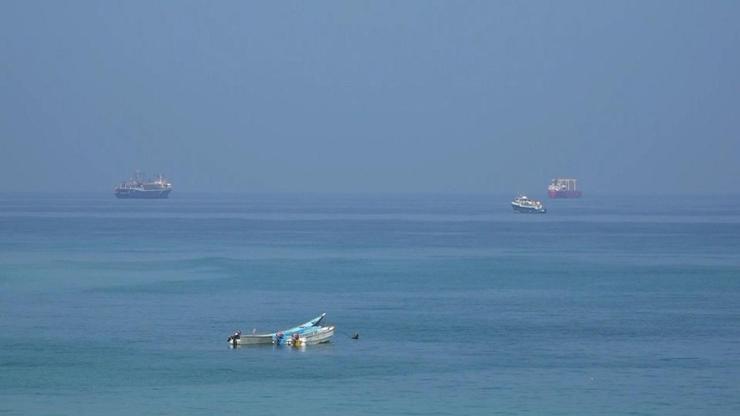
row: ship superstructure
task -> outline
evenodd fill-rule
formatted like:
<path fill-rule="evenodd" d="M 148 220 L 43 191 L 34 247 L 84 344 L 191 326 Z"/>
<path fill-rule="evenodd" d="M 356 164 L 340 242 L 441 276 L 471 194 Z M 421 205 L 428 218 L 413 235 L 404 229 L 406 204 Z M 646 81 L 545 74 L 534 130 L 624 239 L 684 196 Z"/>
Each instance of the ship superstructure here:
<path fill-rule="evenodd" d="M 582 192 L 577 189 L 577 180 L 570 178 L 553 178 L 548 188 L 548 194 L 549 198 L 579 198 L 582 196 Z"/>
<path fill-rule="evenodd" d="M 171 182 L 161 175 L 161 174 L 150 180 L 145 179 L 143 173 L 137 171 L 128 181 L 123 182 L 114 188 L 114 193 L 117 198 L 128 199 L 159 199 L 168 198 L 169 193 L 173 190 Z"/>

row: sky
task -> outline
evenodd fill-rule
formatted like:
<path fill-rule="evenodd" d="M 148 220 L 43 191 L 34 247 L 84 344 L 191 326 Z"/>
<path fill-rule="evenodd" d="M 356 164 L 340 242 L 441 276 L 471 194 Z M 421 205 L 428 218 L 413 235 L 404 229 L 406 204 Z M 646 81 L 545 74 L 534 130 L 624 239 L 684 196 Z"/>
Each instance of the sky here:
<path fill-rule="evenodd" d="M 544 193 L 551 177 L 576 177 L 585 193 L 738 193 L 740 158 L 740 1 L 282 1 L 5 1 L 0 8 L 0 176 L 0 191 L 108 192 L 136 169 L 170 176 L 176 192 L 365 192 Z"/>

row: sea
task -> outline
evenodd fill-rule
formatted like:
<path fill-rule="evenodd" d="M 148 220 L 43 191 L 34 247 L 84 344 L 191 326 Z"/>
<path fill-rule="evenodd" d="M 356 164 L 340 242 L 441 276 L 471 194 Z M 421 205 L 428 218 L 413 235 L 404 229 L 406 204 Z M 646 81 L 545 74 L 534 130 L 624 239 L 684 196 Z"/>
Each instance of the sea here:
<path fill-rule="evenodd" d="M 740 195 L 633 196 L 592 195 L 570 200 L 545 200 L 547 215 L 515 214 L 509 206 L 513 195 L 409 194 L 195 194 L 175 190 L 167 200 L 116 200 L 112 194 L 0 194 L 0 415 L 253 415 L 740 415 Z M 330 343 L 297 349 L 273 345 L 231 348 L 225 340 L 232 332 L 271 332 L 300 324 L 324 312 L 337 331 Z"/>

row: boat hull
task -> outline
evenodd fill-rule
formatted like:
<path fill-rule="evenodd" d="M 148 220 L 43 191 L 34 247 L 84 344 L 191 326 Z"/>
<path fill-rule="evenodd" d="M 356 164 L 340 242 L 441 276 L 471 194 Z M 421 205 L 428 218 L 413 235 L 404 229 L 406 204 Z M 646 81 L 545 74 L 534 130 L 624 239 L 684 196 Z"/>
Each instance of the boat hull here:
<path fill-rule="evenodd" d="M 235 341 L 237 345 L 251 345 L 268 344 L 272 344 L 273 340 L 273 334 L 260 334 L 258 335 L 243 335 Z"/>
<path fill-rule="evenodd" d="M 539 209 L 531 207 L 523 207 L 512 203 L 512 207 L 515 212 L 520 213 L 540 214 L 544 214 L 548 211 L 544 208 Z"/>
<path fill-rule="evenodd" d="M 171 189 L 155 190 L 126 189 L 125 189 L 116 189 L 115 192 L 115 196 L 120 199 L 164 199 L 168 198 L 169 194 L 172 190 Z"/>
<path fill-rule="evenodd" d="M 560 191 L 548 190 L 548 197 L 552 199 L 580 198 L 582 196 L 582 192 L 579 190 L 564 191 Z"/>

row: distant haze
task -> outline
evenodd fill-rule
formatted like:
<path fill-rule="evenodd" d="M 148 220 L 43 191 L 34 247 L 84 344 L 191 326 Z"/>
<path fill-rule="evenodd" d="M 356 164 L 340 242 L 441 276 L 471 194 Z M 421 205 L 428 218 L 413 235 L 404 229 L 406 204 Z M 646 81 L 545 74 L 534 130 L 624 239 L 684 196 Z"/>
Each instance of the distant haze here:
<path fill-rule="evenodd" d="M 577 176 L 586 192 L 654 193 L 737 192 L 740 163 L 740 1 L 545 1 L 339 1 L 257 2 L 235 1 L 19 1 L 3 3 L 0 13 L 0 176 L 0 191 L 109 191 L 135 169 L 170 176 L 177 192 L 201 191 L 234 192 L 477 192 L 542 194 L 552 176 Z"/>

